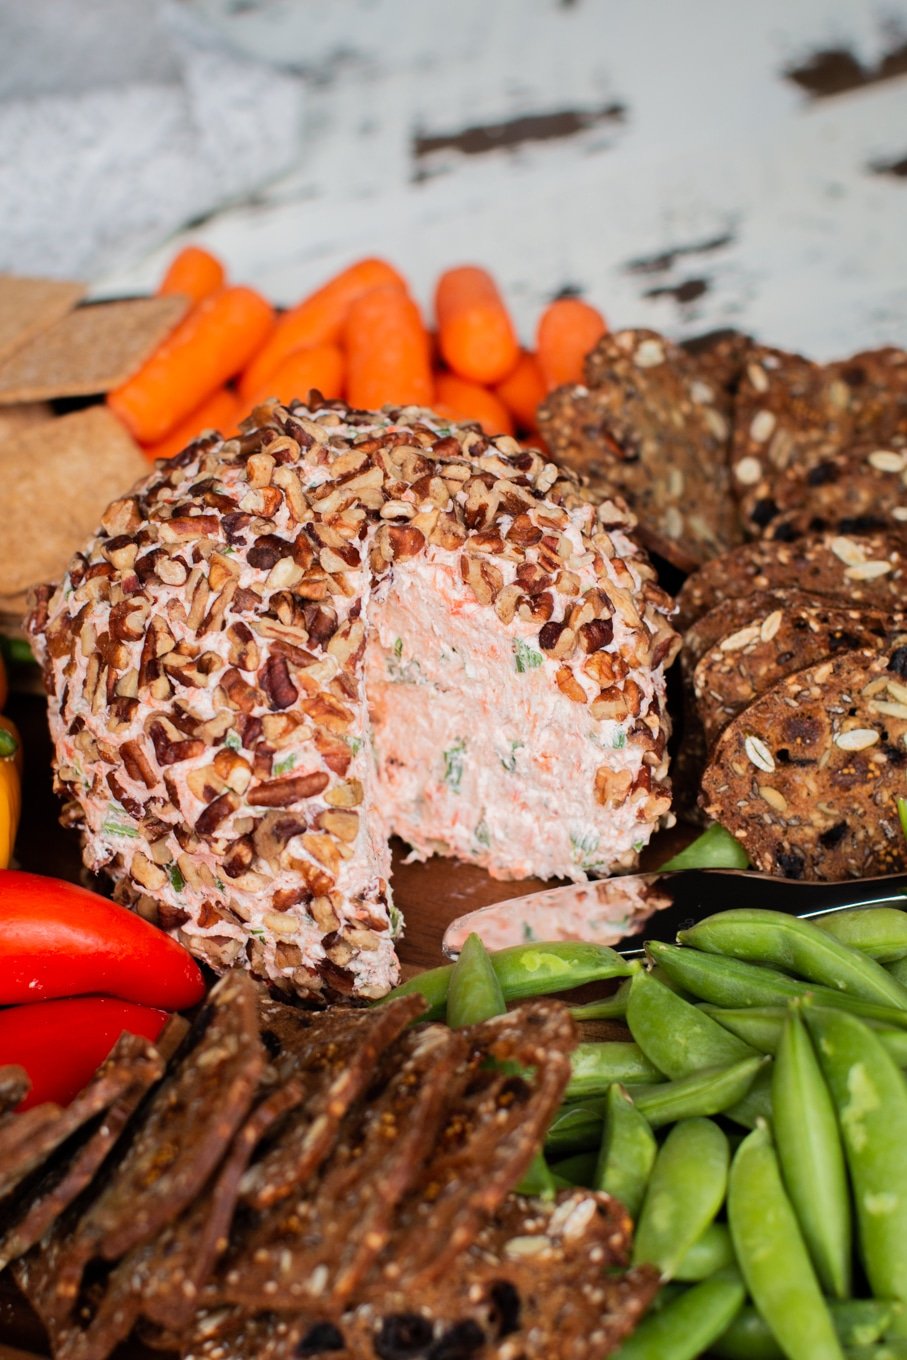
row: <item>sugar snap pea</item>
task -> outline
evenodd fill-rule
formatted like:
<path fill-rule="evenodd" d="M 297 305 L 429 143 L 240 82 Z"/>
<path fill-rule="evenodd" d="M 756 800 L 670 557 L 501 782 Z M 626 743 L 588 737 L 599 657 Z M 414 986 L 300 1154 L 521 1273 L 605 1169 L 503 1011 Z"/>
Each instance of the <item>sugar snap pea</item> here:
<path fill-rule="evenodd" d="M 697 999 L 730 1008 L 749 1006 L 785 1006 L 790 999 L 810 995 L 817 1003 L 838 1008 L 893 1027 L 907 1027 L 907 1011 L 867 1001 L 851 993 L 838 991 L 799 980 L 770 967 L 698 949 L 650 940 L 646 946 L 647 953 L 677 984 Z"/>
<path fill-rule="evenodd" d="M 525 944 L 497 951 L 490 955 L 506 1001 L 510 1001 L 569 990 L 591 982 L 630 975 L 640 967 L 637 961 L 629 961 L 606 946 L 580 942 L 556 942 L 545 944 Z M 450 979 L 454 965 L 446 965 L 416 975 L 388 993 L 383 1001 L 416 992 L 426 997 L 429 1009 L 423 1019 L 438 1019 L 444 1015 Z"/>
<path fill-rule="evenodd" d="M 784 1354 L 761 1314 L 752 1305 L 742 1308 L 724 1334 L 712 1344 L 710 1353 L 720 1360 L 784 1360 Z M 845 1348 L 870 1346 L 884 1334 L 892 1319 L 897 1306 L 889 1301 L 870 1299 L 829 1300 L 829 1311 L 839 1340 Z M 849 1358 L 853 1351 L 848 1348 L 845 1353 Z"/>
<path fill-rule="evenodd" d="M 729 1269 L 717 1273 L 709 1279 L 679 1293 L 661 1308 L 651 1311 L 616 1353 L 615 1360 L 695 1360 L 724 1332 L 744 1302 L 744 1287 L 737 1270 Z"/>
<path fill-rule="evenodd" d="M 664 1082 L 659 1085 L 630 1085 L 627 1092 L 654 1128 L 686 1118 L 709 1117 L 720 1113 L 743 1098 L 767 1059 L 757 1055 L 725 1067 L 706 1068 L 677 1079 Z"/>
<path fill-rule="evenodd" d="M 819 1060 L 836 1106 L 855 1202 L 860 1252 L 873 1295 L 907 1304 L 907 1119 L 907 1081 L 872 1030 L 855 1017 L 819 1007 L 804 1006 L 804 1018 L 816 1044 Z"/>
<path fill-rule="evenodd" d="M 737 1261 L 751 1296 L 789 1360 L 842 1360 L 842 1351 L 790 1201 L 784 1189 L 777 1159 L 765 1126 L 760 1126 L 746 1137 L 734 1155 L 730 1171 L 728 1193 L 728 1219 Z"/>
<path fill-rule="evenodd" d="M 691 1283 L 706 1279 L 717 1271 L 733 1265 L 735 1260 L 729 1229 L 725 1222 L 715 1221 L 708 1225 L 700 1236 L 685 1253 L 674 1271 L 674 1278 L 679 1281 Z"/>
<path fill-rule="evenodd" d="M 603 1121 L 603 1101 L 594 1103 L 584 1102 L 563 1105 L 555 1115 L 549 1127 L 545 1142 L 546 1151 L 549 1155 L 562 1156 L 576 1152 L 588 1151 L 600 1145 Z"/>
<path fill-rule="evenodd" d="M 637 1082 L 654 1083 L 663 1080 L 662 1073 L 649 1061 L 637 1043 L 615 1039 L 611 1041 L 579 1043 L 571 1056 L 571 1075 L 565 1095 L 569 1101 L 597 1095 L 604 1095 L 612 1084 Z"/>
<path fill-rule="evenodd" d="M 735 837 L 718 823 L 712 823 L 690 844 L 659 866 L 659 872 L 679 870 L 715 868 L 746 869 L 750 862 L 745 848 Z"/>
<path fill-rule="evenodd" d="M 638 1216 L 657 1151 L 657 1143 L 649 1122 L 634 1104 L 623 1088 L 616 1084 L 608 1091 L 603 1132 L 593 1182 L 595 1188 L 606 1191 L 620 1201 L 634 1220 Z"/>
<path fill-rule="evenodd" d="M 907 989 L 907 959 L 899 959 L 887 965 L 887 970 L 891 976 Z"/>
<path fill-rule="evenodd" d="M 624 978 L 611 994 L 603 998 L 571 1007 L 570 1012 L 573 1019 L 580 1022 L 600 1020 L 624 1019 L 632 978 Z"/>
<path fill-rule="evenodd" d="M 883 963 L 893 962 L 907 957 L 907 910 L 894 907 L 864 907 L 832 912 L 812 918 L 814 924 L 844 944 Z"/>
<path fill-rule="evenodd" d="M 505 1012 L 506 1004 L 498 977 L 493 967 L 490 956 L 478 934 L 469 934 L 450 976 L 447 1000 L 447 1023 L 453 1028 L 460 1028 L 486 1020 Z"/>
<path fill-rule="evenodd" d="M 576 1154 L 551 1163 L 551 1171 L 555 1178 L 561 1180 L 564 1184 L 589 1187 L 593 1187 L 597 1160 L 597 1152 L 591 1151 Z"/>
<path fill-rule="evenodd" d="M 650 974 L 641 971 L 631 980 L 627 1010 L 627 1023 L 637 1043 L 656 1068 L 669 1077 L 678 1078 L 704 1067 L 727 1065 L 753 1055 L 754 1050 Z"/>
<path fill-rule="evenodd" d="M 851 1286 L 852 1235 L 849 1191 L 843 1150 L 833 1101 L 811 1042 L 796 1007 L 792 1006 L 783 1028 L 774 1065 L 772 1093 L 774 1141 L 785 1187 L 792 1203 L 817 1274 L 825 1293 L 840 1299 L 849 1297 Z"/>
<path fill-rule="evenodd" d="M 748 1129 L 753 1129 L 760 1120 L 770 1121 L 772 1114 L 772 1076 L 773 1060 L 768 1055 L 750 1087 L 743 1097 L 724 1111 L 726 1117 Z"/>
<path fill-rule="evenodd" d="M 719 1023 L 748 1043 L 757 1051 L 772 1054 L 776 1052 L 787 1013 L 787 1007 L 771 1007 L 725 1008 L 705 1003 L 699 1003 L 699 1007 Z M 894 1029 L 867 1019 L 868 1023 L 900 1068 L 907 1068 L 907 1029 Z"/>
<path fill-rule="evenodd" d="M 779 968 L 812 983 L 843 991 L 877 1004 L 907 1010 L 907 990 L 877 962 L 842 943 L 810 921 L 770 909 L 730 909 L 708 917 L 678 934 L 679 941 L 706 951 Z"/>
<path fill-rule="evenodd" d="M 647 1263 L 657 1266 L 665 1279 L 672 1278 L 685 1255 L 715 1218 L 725 1198 L 729 1158 L 728 1140 L 716 1123 L 706 1117 L 681 1120 L 671 1128 L 656 1157 L 636 1226 L 632 1258 L 633 1264 Z"/>

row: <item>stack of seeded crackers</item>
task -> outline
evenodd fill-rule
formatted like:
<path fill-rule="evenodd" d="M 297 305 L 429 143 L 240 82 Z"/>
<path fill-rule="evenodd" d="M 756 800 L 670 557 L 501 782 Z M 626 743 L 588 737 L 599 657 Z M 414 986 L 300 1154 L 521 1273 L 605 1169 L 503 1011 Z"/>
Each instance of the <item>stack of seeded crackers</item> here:
<path fill-rule="evenodd" d="M 907 868 L 907 852 L 896 801 L 907 794 L 907 430 L 907 352 L 888 347 L 826 365 L 757 344 L 736 333 L 720 333 L 681 347 L 648 330 L 607 334 L 586 360 L 586 385 L 554 391 L 539 410 L 539 422 L 555 456 L 631 502 L 648 548 L 688 575 L 678 597 L 678 620 L 685 636 L 681 655 L 683 718 L 674 775 L 680 809 L 721 822 L 743 842 L 756 868 L 790 877 L 833 880 Z"/>
<path fill-rule="evenodd" d="M 165 1030 L 157 1048 L 125 1034 L 89 1086 L 66 1111 L 49 1104 L 15 1113 L 26 1086 L 18 1069 L 0 1068 L 0 1254 L 46 1329 L 53 1360 L 102 1360 L 127 1338 L 194 1360 L 328 1356 L 335 1360 L 397 1356 L 595 1360 L 616 1350 L 646 1309 L 660 1283 L 652 1267 L 627 1269 L 630 1221 L 618 1203 L 602 1193 L 570 1188 L 543 1202 L 517 1192 L 565 1090 L 576 1033 L 567 1008 L 555 1001 L 533 1001 L 493 1020 L 461 1030 L 419 1022 L 424 1000 L 407 995 L 375 1008 L 309 1012 L 276 1002 L 242 969 L 221 978 L 191 1028 Z"/>
<path fill-rule="evenodd" d="M 5 531 L 0 537 L 0 629 L 15 632 L 25 612 L 28 589 L 40 581 L 59 577 L 75 551 L 96 528 L 104 508 L 147 470 L 147 462 L 131 436 L 99 398 L 131 376 L 184 316 L 189 301 L 178 296 L 141 298 L 85 305 L 82 284 L 0 274 L 0 474 L 3 482 Z"/>

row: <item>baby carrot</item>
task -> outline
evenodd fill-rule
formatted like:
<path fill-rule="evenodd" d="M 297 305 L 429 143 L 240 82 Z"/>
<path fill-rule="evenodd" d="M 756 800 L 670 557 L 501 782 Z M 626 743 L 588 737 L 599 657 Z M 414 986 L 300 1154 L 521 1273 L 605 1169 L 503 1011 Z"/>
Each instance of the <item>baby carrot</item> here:
<path fill-rule="evenodd" d="M 357 299 L 351 306 L 344 333 L 347 358 L 347 397 L 351 406 L 366 409 L 376 408 L 386 404 L 431 406 L 433 394 L 433 380 L 430 367 L 428 338 L 417 306 L 408 295 L 397 286 L 390 285 L 373 290 Z"/>
<path fill-rule="evenodd" d="M 224 266 L 218 258 L 202 247 L 194 245 L 189 245 L 180 250 L 172 260 L 158 288 L 158 294 L 178 293 L 190 297 L 194 303 L 198 303 L 224 286 L 226 277 Z"/>
<path fill-rule="evenodd" d="M 239 385 L 240 395 L 246 400 L 266 386 L 270 374 L 285 357 L 296 350 L 340 340 L 351 306 L 358 298 L 375 288 L 390 285 L 406 290 L 405 280 L 391 265 L 380 259 L 369 258 L 358 261 L 332 278 L 320 288 L 280 316 L 272 334 L 242 375 Z"/>
<path fill-rule="evenodd" d="M 141 444 L 153 444 L 163 439 L 208 396 L 241 369 L 260 346 L 273 326 L 274 310 L 262 296 L 248 287 L 235 286 L 224 289 L 199 303 L 131 378 L 108 395 L 107 402 Z"/>
<path fill-rule="evenodd" d="M 561 298 L 551 303 L 541 315 L 537 330 L 537 352 L 539 364 L 549 390 L 563 384 L 581 382 L 583 377 L 583 359 L 607 330 L 606 321 L 597 309 L 577 298 Z"/>
<path fill-rule="evenodd" d="M 143 451 L 150 460 L 168 459 L 177 455 L 203 431 L 213 429 L 228 437 L 234 432 L 241 412 L 241 404 L 236 394 L 226 387 L 220 387 L 202 402 L 163 439 L 155 444 L 144 446 Z"/>
<path fill-rule="evenodd" d="M 257 393 L 253 393 L 244 403 L 249 410 L 266 399 L 275 397 L 284 404 L 297 397 L 305 402 L 311 389 L 317 389 L 325 398 L 334 399 L 342 396 L 344 383 L 344 355 L 337 344 L 328 343 L 294 351 L 278 363 Z"/>
<path fill-rule="evenodd" d="M 509 410 L 519 426 L 524 429 L 532 429 L 536 423 L 536 412 L 547 391 L 546 383 L 537 359 L 531 352 L 523 351 L 514 369 L 504 380 L 496 385 L 494 391 Z"/>
<path fill-rule="evenodd" d="M 441 352 L 447 364 L 459 376 L 479 383 L 490 384 L 499 382 L 514 368 L 519 358 L 519 346 L 511 320 L 495 283 L 488 271 L 474 266 L 459 266 L 443 272 L 438 280 L 435 302 Z"/>
<path fill-rule="evenodd" d="M 495 393 L 481 386 L 448 373 L 437 374 L 434 409 L 446 418 L 458 421 L 473 421 L 478 423 L 487 435 L 513 434 L 513 423 L 508 409 Z"/>

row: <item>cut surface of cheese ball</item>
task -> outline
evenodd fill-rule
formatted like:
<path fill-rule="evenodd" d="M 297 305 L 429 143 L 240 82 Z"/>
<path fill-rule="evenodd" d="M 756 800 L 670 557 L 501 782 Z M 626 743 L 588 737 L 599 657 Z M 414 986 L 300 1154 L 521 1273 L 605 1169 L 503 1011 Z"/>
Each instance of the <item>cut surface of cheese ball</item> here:
<path fill-rule="evenodd" d="M 633 518 L 619 501 L 594 502 L 572 477 L 510 439 L 487 440 L 475 427 L 452 427 L 415 408 L 368 414 L 329 402 L 311 408 L 257 407 L 254 427 L 228 442 L 206 435 L 107 510 L 99 531 L 56 588 L 42 587 L 29 626 L 44 666 L 59 791 L 67 798 L 66 820 L 82 827 L 86 864 L 111 874 L 119 897 L 173 932 L 218 971 L 240 961 L 282 989 L 306 995 L 380 996 L 399 976 L 393 941 L 400 921 L 391 903 L 389 834 L 402 835 L 419 859 L 440 852 L 479 864 L 498 877 L 557 876 L 579 879 L 634 866 L 640 849 L 669 814 L 664 672 L 678 645 L 667 619 L 671 605 L 632 536 Z"/>

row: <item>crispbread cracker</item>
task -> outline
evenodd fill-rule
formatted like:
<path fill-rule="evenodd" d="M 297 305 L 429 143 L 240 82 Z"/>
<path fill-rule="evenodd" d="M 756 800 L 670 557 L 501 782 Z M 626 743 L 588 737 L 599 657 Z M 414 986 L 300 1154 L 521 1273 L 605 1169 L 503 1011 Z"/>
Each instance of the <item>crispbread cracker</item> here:
<path fill-rule="evenodd" d="M 702 803 L 707 813 L 741 841 L 756 869 L 793 878 L 832 881 L 904 871 L 907 866 L 907 848 L 899 823 L 896 798 L 903 793 L 907 723 L 907 637 L 894 635 L 875 647 L 846 652 L 790 675 L 758 698 L 727 725 L 715 747 L 703 777 Z"/>
<path fill-rule="evenodd" d="M 0 610 L 14 613 L 24 591 L 36 583 L 60 577 L 73 553 L 95 530 L 107 505 L 147 471 L 147 463 L 136 444 L 113 414 L 101 405 L 67 415 L 26 431 L 7 442 L 0 452 L 8 531 L 0 536 Z"/>
<path fill-rule="evenodd" d="M 86 285 L 73 281 L 64 281 L 35 277 L 0 274 L 0 362 L 60 320 L 71 311 L 85 294 Z"/>
<path fill-rule="evenodd" d="M 178 294 L 94 304 L 76 309 L 0 363 L 0 404 L 107 393 L 131 377 L 180 321 L 188 309 L 188 300 Z"/>
<path fill-rule="evenodd" d="M 5 444 L 22 432 L 54 419 L 53 408 L 46 402 L 27 402 L 14 405 L 0 407 L 0 466 L 2 466 Z"/>

